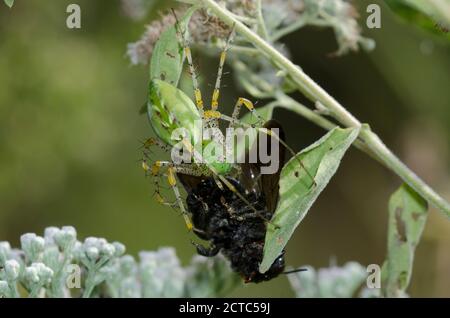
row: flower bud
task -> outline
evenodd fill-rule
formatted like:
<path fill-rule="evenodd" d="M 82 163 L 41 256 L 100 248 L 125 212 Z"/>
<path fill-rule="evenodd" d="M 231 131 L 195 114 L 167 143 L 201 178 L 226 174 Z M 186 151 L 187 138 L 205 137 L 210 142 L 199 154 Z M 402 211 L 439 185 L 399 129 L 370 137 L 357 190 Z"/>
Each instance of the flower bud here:
<path fill-rule="evenodd" d="M 33 263 L 32 266 L 33 266 L 37 269 L 37 273 L 39 277 L 40 282 L 44 284 L 46 284 L 50 283 L 52 278 L 54 274 L 53 270 L 46 266 L 45 264 L 41 263 Z"/>
<path fill-rule="evenodd" d="M 55 240 L 59 247 L 64 250 L 68 247 L 72 245 L 76 240 L 76 229 L 70 226 L 64 226 L 55 236 Z"/>
<path fill-rule="evenodd" d="M 4 242 L 0 242 L 0 265 L 3 265 L 9 257 L 9 256 L 11 249 L 9 242 L 3 241 Z"/>
<path fill-rule="evenodd" d="M 56 227 L 47 227 L 44 232 L 44 236 L 46 244 L 50 245 L 55 244 L 55 237 L 60 230 Z"/>
<path fill-rule="evenodd" d="M 86 248 L 85 252 L 89 260 L 94 261 L 96 261 L 98 259 L 99 255 L 99 251 L 97 247 L 90 247 Z"/>
<path fill-rule="evenodd" d="M 106 243 L 101 246 L 101 250 L 100 251 L 102 255 L 107 257 L 110 258 L 115 255 L 115 248 L 112 244 Z"/>
<path fill-rule="evenodd" d="M 115 256 L 118 257 L 122 256 L 125 253 L 126 249 L 124 245 L 122 243 L 118 242 L 113 242 L 112 245 L 114 246 L 115 250 Z"/>
<path fill-rule="evenodd" d="M 45 245 L 45 239 L 33 233 L 28 233 L 21 236 L 21 243 L 22 249 L 24 252 L 27 258 L 32 261 L 36 261 L 38 258 L 40 253 L 43 252 Z"/>
<path fill-rule="evenodd" d="M 7 282 L 3 280 L 0 280 L 0 298 L 4 297 L 8 297 L 8 296 L 10 292 L 9 286 Z"/>
<path fill-rule="evenodd" d="M 27 266 L 24 272 L 24 277 L 29 283 L 34 284 L 38 283 L 39 281 L 39 277 L 37 269 L 35 267 L 29 266 L 28 268 Z"/>
<path fill-rule="evenodd" d="M 15 260 L 9 260 L 5 262 L 4 268 L 6 279 L 9 281 L 15 281 L 19 277 L 20 271 L 20 264 Z"/>

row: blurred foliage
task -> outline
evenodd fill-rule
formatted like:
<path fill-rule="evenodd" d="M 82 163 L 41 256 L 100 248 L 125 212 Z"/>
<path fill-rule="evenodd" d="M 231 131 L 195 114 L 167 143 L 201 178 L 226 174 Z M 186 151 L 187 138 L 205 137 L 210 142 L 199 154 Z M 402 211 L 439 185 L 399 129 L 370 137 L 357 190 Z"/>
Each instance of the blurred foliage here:
<path fill-rule="evenodd" d="M 366 280 L 367 273 L 365 269 L 361 264 L 354 262 L 349 262 L 341 267 L 333 265 L 327 268 L 321 268 L 316 270 L 310 266 L 304 267 L 308 270 L 304 272 L 295 273 L 289 276 L 289 280 L 298 298 L 347 298 L 357 296 L 357 292 Z"/>
<path fill-rule="evenodd" d="M 14 2 L 14 0 L 4 0 L 4 2 L 7 6 L 11 8 L 13 6 Z"/>
<path fill-rule="evenodd" d="M 122 241 L 134 256 L 141 250 L 155 250 L 161 246 L 175 246 L 182 262 L 186 264 L 195 252 L 181 217 L 169 208 L 157 205 L 152 199 L 153 188 L 140 169 L 140 141 L 152 134 L 145 117 L 136 112 L 146 99 L 147 73 L 146 68 L 131 68 L 124 56 L 127 44 L 142 34 L 142 24 L 129 19 L 109 0 L 77 0 L 82 9 L 82 29 L 70 30 L 65 27 L 67 1 L 28 0 L 16 2 L 12 10 L 0 6 L 0 81 L 2 85 L 0 92 L 0 240 L 7 240 L 17 246 L 20 233 L 41 232 L 48 225 L 73 224 L 81 236 L 92 235 Z M 382 7 L 382 29 L 363 32 L 376 40 L 377 48 L 369 54 L 361 53 L 330 59 L 327 54 L 335 49 L 333 32 L 309 27 L 282 39 L 290 49 L 293 60 L 360 119 L 367 121 L 418 174 L 449 198 L 450 194 L 449 166 L 450 106 L 450 48 L 427 34 L 400 22 L 382 1 L 363 0 L 356 2 L 363 22 L 366 4 L 376 2 Z M 398 187 L 399 181 L 364 154 L 351 149 L 336 175 L 296 232 L 287 248 L 287 262 L 293 266 L 309 263 L 316 267 L 328 266 L 330 256 L 336 255 L 340 262 L 355 260 L 363 264 L 382 263 L 385 253 L 387 213 L 386 204 L 390 194 Z M 449 225 L 436 212 L 431 214 L 416 252 L 415 270 L 409 291 L 411 296 L 450 296 L 450 280 Z M 273 115 L 284 124 L 290 145 L 297 150 L 311 143 L 324 132 L 296 115 L 278 109 Z M 238 287 L 232 296 L 293 296 L 285 277 L 267 283 Z M 205 90 L 215 77 L 217 54 L 208 51 L 215 59 L 197 59 Z M 222 95 L 223 109 L 230 111 L 234 101 L 243 92 L 227 77 Z M 150 10 L 149 18 L 157 15 L 157 10 Z"/>
<path fill-rule="evenodd" d="M 418 26 L 434 34 L 450 40 L 449 27 L 450 29 L 450 1 L 446 0 L 432 0 L 428 1 L 416 0 L 387 0 L 386 3 L 394 12 L 410 23 Z"/>

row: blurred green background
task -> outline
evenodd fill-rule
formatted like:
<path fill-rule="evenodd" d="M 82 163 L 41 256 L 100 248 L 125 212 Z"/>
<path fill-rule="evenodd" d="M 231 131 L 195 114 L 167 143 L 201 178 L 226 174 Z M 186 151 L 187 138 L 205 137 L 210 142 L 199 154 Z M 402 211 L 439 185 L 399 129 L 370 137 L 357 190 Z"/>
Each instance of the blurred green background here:
<path fill-rule="evenodd" d="M 48 226 L 74 225 L 80 237 L 95 236 L 123 242 L 131 254 L 164 246 L 174 246 L 185 264 L 195 252 L 182 219 L 174 210 L 159 205 L 152 199 L 153 185 L 145 178 L 139 162 L 141 156 L 140 141 L 152 135 L 147 118 L 138 114 L 139 107 L 146 101 L 147 67 L 132 67 L 125 56 L 126 44 L 139 38 L 144 29 L 143 22 L 134 22 L 122 14 L 118 0 L 75 1 L 82 7 L 82 29 L 73 31 L 66 27 L 66 6 L 74 1 L 17 0 L 12 10 L 0 2 L 0 240 L 7 240 L 17 247 L 21 233 L 41 232 Z M 353 53 L 340 58 L 328 57 L 336 48 L 334 36 L 330 30 L 307 28 L 285 38 L 294 61 L 360 119 L 368 123 L 402 159 L 441 194 L 450 200 L 450 46 L 437 38 L 399 20 L 379 1 L 357 1 L 357 7 L 364 23 L 366 4 L 376 2 L 382 6 L 382 29 L 364 30 L 364 34 L 377 40 L 377 48 L 371 53 Z M 366 264 L 383 262 L 386 250 L 387 204 L 389 196 L 401 183 L 397 177 L 359 151 L 352 148 L 346 156 L 339 171 L 297 230 L 287 247 L 287 263 L 294 267 L 307 264 L 319 267 L 328 266 L 332 260 L 342 264 L 351 259 Z M 450 297 L 450 222 L 432 208 L 427 226 L 417 252 L 410 292 L 411 296 Z M 325 132 L 303 119 L 286 111 L 277 111 L 274 116 L 286 126 L 289 144 L 297 151 L 321 137 Z M 293 296 L 285 276 L 267 283 L 239 287 L 231 296 Z M 198 63 L 206 84 L 214 82 L 216 60 L 202 58 Z M 241 93 L 228 75 L 223 101 L 232 101 Z"/>

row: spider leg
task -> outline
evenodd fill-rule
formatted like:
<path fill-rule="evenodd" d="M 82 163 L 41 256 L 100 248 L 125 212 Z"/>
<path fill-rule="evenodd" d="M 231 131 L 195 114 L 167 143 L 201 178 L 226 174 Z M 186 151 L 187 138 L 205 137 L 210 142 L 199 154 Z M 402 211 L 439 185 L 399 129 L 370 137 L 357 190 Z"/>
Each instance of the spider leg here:
<path fill-rule="evenodd" d="M 253 104 L 250 100 L 240 97 L 235 104 L 231 117 L 220 113 L 220 119 L 224 120 L 229 122 L 228 129 L 234 128 L 237 126 L 243 126 L 249 128 L 256 128 L 256 125 L 252 125 L 246 124 L 239 120 L 239 116 L 243 105 L 253 114 L 251 115 L 255 116 L 258 120 L 258 126 L 262 127 L 265 121 L 256 111 Z M 234 158 L 233 154 L 234 150 L 232 147 L 232 138 L 227 138 L 226 143 L 227 143 L 225 148 L 226 154 L 226 158 Z"/>
<path fill-rule="evenodd" d="M 189 72 L 191 76 L 193 86 L 196 105 L 200 113 L 202 119 L 204 118 L 203 111 L 204 105 L 201 92 L 198 84 L 196 72 L 194 65 L 190 47 L 188 41 L 186 37 L 187 30 L 181 30 L 181 27 L 174 10 L 171 10 L 174 16 L 176 21 L 175 26 L 176 33 L 179 41 L 182 47 L 187 60 L 188 65 L 189 69 Z"/>
<path fill-rule="evenodd" d="M 151 160 L 150 156 L 151 148 L 157 147 L 161 149 L 166 152 L 170 151 L 169 147 L 157 139 L 152 137 L 150 137 L 143 142 L 143 148 L 144 148 L 143 152 L 142 167 L 145 172 L 146 176 L 151 174 L 152 169 L 148 163 L 148 160 Z M 154 195 L 157 202 L 161 204 L 166 205 L 173 207 L 177 202 L 169 202 L 165 200 L 161 193 L 160 176 L 153 175 L 153 182 L 155 186 L 155 190 Z"/>
<path fill-rule="evenodd" d="M 220 182 L 217 183 L 223 183 L 227 188 L 238 196 L 240 200 L 242 200 L 245 204 L 251 208 L 256 212 L 256 210 L 250 203 L 242 194 L 238 192 L 234 185 L 222 175 L 221 176 L 214 167 L 207 163 L 203 163 L 204 161 L 201 154 L 199 154 L 197 150 L 193 147 L 189 140 L 188 141 L 185 137 L 182 142 L 183 142 L 185 146 L 193 155 L 196 162 L 200 162 L 204 164 L 197 164 L 197 166 L 201 171 L 201 175 L 206 176 L 212 176 L 216 180 L 218 179 Z M 218 185 L 219 189 L 221 187 Z"/>
<path fill-rule="evenodd" d="M 216 79 L 213 93 L 211 101 L 211 109 L 204 112 L 206 122 L 204 126 L 211 128 L 213 137 L 220 145 L 224 145 L 224 134 L 220 131 L 219 126 L 220 112 L 218 111 L 221 82 L 223 73 L 223 69 L 225 64 L 226 58 L 234 32 L 234 27 L 229 34 L 226 41 L 225 45 L 221 53 L 220 58 Z M 225 158 L 223 155 L 218 158 L 222 162 Z"/>
<path fill-rule="evenodd" d="M 188 213 L 183 203 L 180 191 L 178 187 L 176 177 L 176 173 L 180 173 L 192 175 L 201 176 L 201 171 L 197 170 L 194 165 L 190 164 L 175 164 L 171 162 L 165 161 L 156 161 L 151 167 L 151 172 L 154 178 L 156 184 L 158 184 L 162 174 L 161 172 L 162 168 L 166 168 L 167 172 L 166 177 L 169 185 L 175 195 L 176 201 L 175 201 L 183 216 L 187 226 L 188 230 L 192 230 L 193 226 Z M 158 201 L 164 203 L 164 199 L 160 195 L 157 198 Z"/>
<path fill-rule="evenodd" d="M 218 128 L 218 124 L 213 124 L 218 122 L 218 115 L 221 115 L 216 111 L 204 111 L 204 104 L 201 91 L 198 82 L 195 67 L 193 61 L 191 50 L 188 41 L 186 37 L 186 30 L 181 30 L 180 24 L 178 20 L 174 11 L 172 12 L 176 20 L 175 27 L 177 36 L 185 54 L 189 69 L 189 72 L 191 76 L 193 86 L 195 103 L 200 114 L 202 121 L 202 126 L 204 130 L 212 127 L 211 133 L 212 132 L 211 136 L 218 144 L 223 145 L 224 141 L 224 137 L 222 133 Z M 221 64 L 219 77 L 221 77 L 222 72 L 223 68 L 223 64 L 225 60 L 225 55 L 223 55 Z M 217 159 L 223 161 L 224 156 L 221 156 Z M 220 86 L 220 78 L 218 84 L 216 84 Z M 218 100 L 218 94 L 217 97 Z"/>
<path fill-rule="evenodd" d="M 258 126 L 262 127 L 264 125 L 265 121 L 257 112 L 255 109 L 254 105 L 250 100 L 240 97 L 235 104 L 231 119 L 229 122 L 229 128 L 233 127 L 238 124 L 241 124 L 239 117 L 242 106 L 245 106 L 251 113 L 254 116 L 258 119 Z M 251 127 L 255 125 L 250 125 L 250 127 Z"/>
<path fill-rule="evenodd" d="M 223 73 L 223 69 L 225 64 L 227 52 L 228 52 L 233 36 L 234 32 L 234 27 L 229 34 L 224 47 L 221 53 L 220 58 L 215 85 L 212 97 L 211 106 L 211 111 L 217 111 L 217 110 L 219 106 L 219 101 L 221 82 Z M 215 119 L 212 124 L 216 127 L 218 127 L 218 118 L 215 118 Z"/>
<path fill-rule="evenodd" d="M 244 98 L 239 98 L 236 104 L 233 112 L 231 117 L 223 114 L 219 115 L 221 119 L 229 122 L 228 128 L 232 128 L 236 126 L 242 126 L 246 128 L 255 129 L 273 137 L 281 144 L 292 154 L 295 159 L 296 153 L 272 130 L 263 127 L 265 121 L 256 111 L 252 102 Z M 241 109 L 243 105 L 258 119 L 258 125 L 252 124 L 248 124 L 238 119 L 239 114 Z M 313 186 L 317 186 L 315 179 L 309 170 L 305 166 L 301 160 L 297 158 L 297 160 L 308 176 L 312 181 Z M 227 153 L 227 156 L 230 155 L 231 148 L 227 145 L 226 149 Z"/>

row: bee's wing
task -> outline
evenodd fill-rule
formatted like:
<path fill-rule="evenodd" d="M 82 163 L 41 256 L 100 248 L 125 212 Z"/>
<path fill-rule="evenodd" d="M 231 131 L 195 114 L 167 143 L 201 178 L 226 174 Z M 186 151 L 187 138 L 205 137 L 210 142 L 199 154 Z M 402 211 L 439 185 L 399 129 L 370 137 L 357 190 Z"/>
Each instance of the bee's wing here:
<path fill-rule="evenodd" d="M 188 174 L 177 173 L 177 176 L 181 183 L 184 187 L 187 193 L 188 191 L 188 194 L 191 190 L 196 188 L 197 186 L 203 179 L 202 177 L 187 175 Z"/>
<path fill-rule="evenodd" d="M 246 154 L 245 163 L 241 164 L 241 169 L 242 173 L 241 177 L 241 181 L 247 190 L 254 190 L 256 185 L 264 195 L 268 211 L 273 213 L 277 206 L 279 195 L 279 182 L 281 170 L 284 164 L 285 158 L 285 147 L 280 143 L 278 139 L 285 140 L 285 133 L 280 123 L 275 120 L 269 120 L 264 124 L 264 128 L 271 130 L 275 128 L 278 128 L 277 136 L 272 136 L 262 133 L 258 134 L 258 138 L 267 138 L 267 155 L 274 160 L 278 160 L 278 167 L 274 173 L 268 174 L 261 174 L 261 168 L 269 165 L 270 163 L 264 165 L 261 161 L 258 152 L 257 163 L 249 163 L 249 153 Z M 271 150 L 272 141 L 278 143 L 278 153 L 272 157 L 272 148 Z M 256 151 L 259 144 L 259 140 L 253 144 L 251 151 Z"/>

